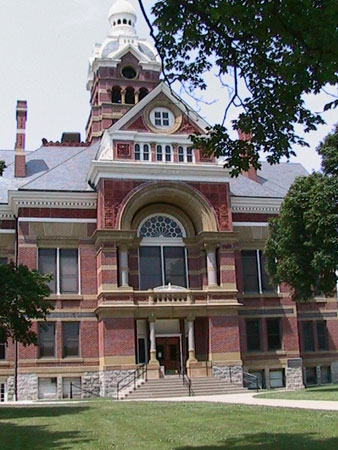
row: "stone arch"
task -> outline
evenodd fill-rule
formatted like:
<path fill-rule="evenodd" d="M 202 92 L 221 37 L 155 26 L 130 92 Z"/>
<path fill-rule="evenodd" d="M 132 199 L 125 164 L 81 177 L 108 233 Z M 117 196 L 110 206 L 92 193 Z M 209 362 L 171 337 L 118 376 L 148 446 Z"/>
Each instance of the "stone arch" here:
<path fill-rule="evenodd" d="M 214 209 L 207 199 L 197 190 L 185 183 L 181 182 L 148 182 L 132 190 L 121 205 L 118 217 L 118 228 L 124 230 L 135 230 L 142 219 L 151 211 L 165 213 L 176 215 L 186 228 L 187 236 L 191 237 L 203 231 L 218 231 L 217 221 Z"/>

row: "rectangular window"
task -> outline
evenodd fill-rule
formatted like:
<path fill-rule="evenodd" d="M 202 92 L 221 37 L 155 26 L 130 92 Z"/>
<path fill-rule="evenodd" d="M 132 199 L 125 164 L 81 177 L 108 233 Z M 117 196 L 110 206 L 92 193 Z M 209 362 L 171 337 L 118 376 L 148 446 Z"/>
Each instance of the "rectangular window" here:
<path fill-rule="evenodd" d="M 38 339 L 39 347 L 39 358 L 48 357 L 55 357 L 55 323 L 51 322 L 47 322 L 43 323 L 39 323 Z"/>
<path fill-rule="evenodd" d="M 162 151 L 162 147 L 161 145 L 157 145 L 156 149 L 157 159 L 156 157 L 157 161 L 162 161 L 163 157 Z"/>
<path fill-rule="evenodd" d="M 305 371 L 306 379 L 306 385 L 313 385 L 317 384 L 317 374 L 316 367 L 307 367 Z"/>
<path fill-rule="evenodd" d="M 144 161 L 149 161 L 149 145 L 147 144 L 146 143 L 143 147 L 143 157 Z"/>
<path fill-rule="evenodd" d="M 317 321 L 316 323 L 317 327 L 317 331 L 318 347 L 319 350 L 328 350 L 327 328 L 327 326 L 326 321 Z"/>
<path fill-rule="evenodd" d="M 79 356 L 79 326 L 80 326 L 79 322 L 65 322 L 62 324 L 63 342 L 63 358 L 70 357 L 75 357 Z"/>
<path fill-rule="evenodd" d="M 329 366 L 321 366 L 321 384 L 327 384 L 331 383 L 331 370 Z"/>
<path fill-rule="evenodd" d="M 313 326 L 313 322 L 311 321 L 304 321 L 303 323 L 302 321 L 303 341 L 303 347 L 304 351 L 314 351 L 314 339 Z"/>
<path fill-rule="evenodd" d="M 247 319 L 246 322 L 246 327 L 247 347 L 247 351 L 260 351 L 261 349 L 260 327 L 260 319 Z"/>
<path fill-rule="evenodd" d="M 280 319 L 267 319 L 266 322 L 267 330 L 268 346 L 268 350 L 280 350 L 281 348 L 281 340 L 280 323 Z"/>
<path fill-rule="evenodd" d="M 193 162 L 193 150 L 190 146 L 188 149 L 187 147 L 187 161 L 188 163 Z"/>
<path fill-rule="evenodd" d="M 186 287 L 186 279 L 185 272 L 186 274 L 185 265 L 185 249 L 182 247 L 164 247 L 165 274 L 165 284 L 167 285 L 170 283 L 175 286 Z"/>
<path fill-rule="evenodd" d="M 0 360 L 5 360 L 6 358 L 6 343 L 2 341 L 0 341 Z"/>
<path fill-rule="evenodd" d="M 161 255 L 161 247 L 150 247 L 140 247 L 140 286 L 141 290 L 151 289 L 158 286 L 162 286 L 162 278 Z"/>
<path fill-rule="evenodd" d="M 0 265 L 4 265 L 7 264 L 7 258 L 5 257 L 0 257 Z"/>
<path fill-rule="evenodd" d="M 276 291 L 276 287 L 271 283 L 270 278 L 266 270 L 266 258 L 262 251 L 259 251 L 260 262 L 261 270 L 261 277 L 262 289 L 261 287 L 262 292 L 274 292 Z"/>
<path fill-rule="evenodd" d="M 184 148 L 181 146 L 179 146 L 178 149 L 178 161 L 180 162 L 184 162 Z"/>
<path fill-rule="evenodd" d="M 38 268 L 41 273 L 45 274 L 49 273 L 53 275 L 53 280 L 50 281 L 48 285 L 52 293 L 57 293 L 57 249 L 44 249 L 40 248 L 38 252 Z"/>
<path fill-rule="evenodd" d="M 77 249 L 60 249 L 60 293 L 72 293 L 77 294 L 79 290 L 78 287 L 78 253 Z"/>
<path fill-rule="evenodd" d="M 166 162 L 171 162 L 171 148 L 170 146 L 166 146 L 165 149 L 165 158 Z"/>
<path fill-rule="evenodd" d="M 258 276 L 257 255 L 255 250 L 251 251 L 242 251 L 241 254 L 242 261 L 243 279 L 243 288 L 245 293 L 255 293 L 259 292 Z"/>
<path fill-rule="evenodd" d="M 141 159 L 140 146 L 139 144 L 135 144 L 135 160 L 138 161 Z"/>
<path fill-rule="evenodd" d="M 284 387 L 285 383 L 284 379 L 285 379 L 283 370 L 270 370 L 270 387 L 273 388 L 280 388 Z"/>

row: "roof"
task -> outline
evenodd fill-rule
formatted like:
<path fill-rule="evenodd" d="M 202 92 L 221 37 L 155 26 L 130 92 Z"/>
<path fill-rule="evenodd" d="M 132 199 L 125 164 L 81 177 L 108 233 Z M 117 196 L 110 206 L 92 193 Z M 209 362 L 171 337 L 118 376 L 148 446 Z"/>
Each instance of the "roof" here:
<path fill-rule="evenodd" d="M 87 176 L 91 161 L 95 159 L 99 144 L 99 143 L 84 147 L 52 146 L 42 147 L 32 152 L 26 152 L 26 170 L 27 176 L 23 178 L 14 178 L 14 150 L 0 150 L 0 160 L 5 160 L 7 166 L 2 177 L 0 177 L 0 203 L 8 203 L 8 190 L 34 191 L 93 192 L 92 188 L 88 185 Z M 258 182 L 253 181 L 242 175 L 237 178 L 225 178 L 230 184 L 231 196 L 254 197 L 282 198 L 287 192 L 292 183 L 297 176 L 304 176 L 308 174 L 301 164 L 295 163 L 283 163 L 271 166 L 266 162 L 262 162 L 262 167 L 258 174 Z"/>

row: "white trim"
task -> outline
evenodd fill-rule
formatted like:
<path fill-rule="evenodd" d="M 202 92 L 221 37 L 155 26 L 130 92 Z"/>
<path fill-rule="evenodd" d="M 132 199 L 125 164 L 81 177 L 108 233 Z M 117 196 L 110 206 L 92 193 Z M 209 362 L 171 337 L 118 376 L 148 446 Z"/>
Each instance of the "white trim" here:
<path fill-rule="evenodd" d="M 152 162 L 148 163 L 123 161 L 92 161 L 87 179 L 97 185 L 101 178 L 112 179 L 144 180 L 165 181 L 185 181 L 216 182 L 225 183 L 231 181 L 227 169 L 214 164 L 201 164 L 167 163 Z M 263 204 L 264 199 L 261 199 Z"/>
<path fill-rule="evenodd" d="M 261 227 L 265 227 L 269 225 L 268 222 L 233 222 L 233 226 L 242 227 L 240 226 L 247 227 L 254 226 Z"/>
<path fill-rule="evenodd" d="M 77 249 L 78 267 L 78 295 L 81 295 L 81 250 L 79 246 Z"/>
<path fill-rule="evenodd" d="M 14 229 L 0 229 L 0 234 L 15 234 L 16 232 L 16 230 Z"/>
<path fill-rule="evenodd" d="M 88 219 L 68 218 L 55 218 L 35 217 L 19 217 L 18 220 L 20 222 L 37 222 L 58 223 L 97 223 L 97 219 L 90 218 Z"/>
<path fill-rule="evenodd" d="M 256 250 L 257 267 L 258 279 L 258 286 L 259 294 L 263 294 L 262 278 L 261 267 L 260 254 L 260 250 Z"/>
<path fill-rule="evenodd" d="M 57 250 L 56 257 L 56 276 L 57 280 L 56 287 L 57 295 L 60 295 L 61 291 L 60 286 L 60 249 L 59 247 L 55 250 Z"/>
<path fill-rule="evenodd" d="M 278 214 L 280 209 L 283 198 L 252 197 L 243 197 L 231 196 L 231 208 L 234 213 L 261 213 Z"/>

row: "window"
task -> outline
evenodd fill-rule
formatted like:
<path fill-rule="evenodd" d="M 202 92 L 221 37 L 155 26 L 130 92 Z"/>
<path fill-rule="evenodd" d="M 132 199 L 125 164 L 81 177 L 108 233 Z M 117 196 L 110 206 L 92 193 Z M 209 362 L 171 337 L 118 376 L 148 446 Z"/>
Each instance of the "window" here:
<path fill-rule="evenodd" d="M 317 384 L 317 374 L 316 367 L 307 367 L 305 371 L 306 383 L 306 385 L 313 385 Z"/>
<path fill-rule="evenodd" d="M 5 342 L 1 340 L 0 341 L 0 360 L 5 360 L 6 358 L 6 342 Z"/>
<path fill-rule="evenodd" d="M 266 322 L 267 330 L 268 346 L 268 350 L 280 350 L 281 348 L 281 342 L 280 323 L 280 319 L 267 319 Z"/>
<path fill-rule="evenodd" d="M 125 97 L 125 103 L 128 104 L 135 104 L 135 92 L 133 87 L 128 87 L 126 88 Z"/>
<path fill-rule="evenodd" d="M 135 144 L 135 160 L 138 161 L 149 161 L 150 159 L 150 145 L 148 144 Z"/>
<path fill-rule="evenodd" d="M 138 338 L 138 364 L 143 364 L 147 362 L 146 359 L 146 343 L 145 338 Z"/>
<path fill-rule="evenodd" d="M 247 319 L 246 322 L 246 327 L 247 347 L 247 351 L 260 351 L 261 349 L 260 325 L 260 319 Z"/>
<path fill-rule="evenodd" d="M 63 342 L 63 358 L 70 357 L 75 357 L 79 356 L 79 322 L 65 322 L 62 324 Z"/>
<path fill-rule="evenodd" d="M 39 347 L 39 358 L 48 357 L 55 357 L 55 323 L 51 322 L 44 323 L 39 323 L 38 339 Z"/>
<path fill-rule="evenodd" d="M 157 162 L 163 162 L 163 157 L 165 162 L 171 162 L 172 160 L 172 147 L 169 145 L 164 146 L 160 145 L 157 145 L 156 148 L 156 158 Z"/>
<path fill-rule="evenodd" d="M 5 257 L 0 257 L 0 265 L 4 265 L 7 264 L 7 258 Z"/>
<path fill-rule="evenodd" d="M 241 252 L 242 265 L 243 277 L 243 289 L 244 293 L 255 293 L 274 292 L 276 291 L 275 287 L 271 285 L 268 275 L 265 268 L 265 258 L 261 250 L 246 250 Z"/>
<path fill-rule="evenodd" d="M 314 351 L 314 339 L 313 326 L 313 322 L 311 321 L 305 321 L 302 323 L 303 339 L 303 347 L 304 351 Z"/>
<path fill-rule="evenodd" d="M 58 294 L 62 293 L 79 294 L 78 265 L 78 249 L 41 249 L 40 247 L 38 255 L 38 263 L 39 271 L 44 274 L 49 273 L 53 274 L 53 279 L 49 284 L 52 293 L 56 293 Z"/>
<path fill-rule="evenodd" d="M 183 287 L 187 287 L 186 264 L 186 252 L 183 243 L 184 232 L 181 225 L 174 219 L 168 216 L 156 215 L 145 220 L 140 226 L 139 235 L 142 239 L 139 252 L 140 262 L 140 289 L 150 289 L 164 285 L 170 284 Z"/>
<path fill-rule="evenodd" d="M 318 350 L 328 350 L 327 328 L 327 326 L 326 321 L 318 321 L 316 322 L 317 328 Z"/>
<path fill-rule="evenodd" d="M 112 103 L 119 104 L 121 103 L 121 87 L 117 86 L 114 86 L 112 89 Z"/>
<path fill-rule="evenodd" d="M 192 163 L 194 160 L 194 155 L 193 150 L 191 147 L 187 147 L 179 146 L 178 149 L 178 162 L 183 163 Z"/>
<path fill-rule="evenodd" d="M 139 101 L 140 101 L 147 96 L 148 92 L 148 89 L 144 88 L 141 88 L 139 91 Z"/>
<path fill-rule="evenodd" d="M 164 129 L 172 127 L 174 124 L 174 116 L 172 112 L 169 109 L 165 108 L 157 108 L 150 112 L 150 119 L 152 123 L 156 128 L 160 128 Z"/>
<path fill-rule="evenodd" d="M 329 366 L 321 366 L 321 381 L 320 379 L 321 384 L 327 384 L 331 383 L 331 370 Z"/>
<path fill-rule="evenodd" d="M 282 370 L 270 370 L 270 374 L 269 372 L 270 378 L 270 387 L 273 388 L 281 388 L 285 386 L 285 380 L 284 371 Z"/>

